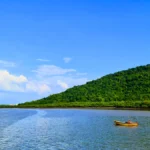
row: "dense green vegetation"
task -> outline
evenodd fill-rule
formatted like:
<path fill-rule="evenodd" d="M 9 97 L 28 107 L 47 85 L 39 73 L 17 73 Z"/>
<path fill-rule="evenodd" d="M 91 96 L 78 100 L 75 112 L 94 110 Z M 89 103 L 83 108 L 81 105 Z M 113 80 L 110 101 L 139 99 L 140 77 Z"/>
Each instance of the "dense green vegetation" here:
<path fill-rule="evenodd" d="M 112 107 L 110 106 L 117 107 L 150 107 L 150 65 L 144 65 L 146 66 L 141 66 L 118 72 L 104 76 L 102 78 L 88 82 L 86 84 L 79 86 L 73 86 L 75 87 L 69 89 L 64 92 L 58 94 L 54 94 L 42 99 L 30 102 L 23 103 L 18 105 L 20 107 L 100 107 L 105 106 Z"/>
<path fill-rule="evenodd" d="M 18 106 L 16 105 L 0 105 L 0 108 L 18 108 Z"/>

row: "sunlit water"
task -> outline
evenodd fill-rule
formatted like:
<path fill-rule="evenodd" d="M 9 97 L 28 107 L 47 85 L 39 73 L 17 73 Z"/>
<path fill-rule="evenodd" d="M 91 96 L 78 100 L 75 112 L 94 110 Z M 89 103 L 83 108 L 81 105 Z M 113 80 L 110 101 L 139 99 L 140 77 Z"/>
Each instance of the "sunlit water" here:
<path fill-rule="evenodd" d="M 128 149 L 131 150 L 150 150 L 150 111 L 135 111 L 107 110 L 69 109 L 0 109 L 0 150 L 106 150 L 124 150 Z M 139 122 L 139 126 L 134 128 L 124 127 L 119 127 L 115 126 L 113 121 L 116 120 L 126 121 L 128 119 Z"/>

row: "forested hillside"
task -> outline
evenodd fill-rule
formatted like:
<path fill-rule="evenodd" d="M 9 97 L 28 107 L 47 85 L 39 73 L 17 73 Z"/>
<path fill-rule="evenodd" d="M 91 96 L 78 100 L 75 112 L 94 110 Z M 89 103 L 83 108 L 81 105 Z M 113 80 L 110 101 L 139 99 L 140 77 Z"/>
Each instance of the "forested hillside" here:
<path fill-rule="evenodd" d="M 118 72 L 104 76 L 102 78 L 88 82 L 85 84 L 80 86 L 76 86 L 67 90 L 64 92 L 58 94 L 54 94 L 42 99 L 35 101 L 29 102 L 23 103 L 25 104 L 20 104 L 20 106 L 26 105 L 49 105 L 54 106 L 61 103 L 67 104 L 71 103 L 75 103 L 77 104 L 82 103 L 82 105 L 86 103 L 88 103 L 88 107 L 89 106 L 95 103 L 98 105 L 104 103 L 121 102 L 125 104 L 125 102 L 138 102 L 136 103 L 146 102 L 150 100 L 150 65 L 144 65 L 146 66 L 141 66 L 123 71 Z"/>

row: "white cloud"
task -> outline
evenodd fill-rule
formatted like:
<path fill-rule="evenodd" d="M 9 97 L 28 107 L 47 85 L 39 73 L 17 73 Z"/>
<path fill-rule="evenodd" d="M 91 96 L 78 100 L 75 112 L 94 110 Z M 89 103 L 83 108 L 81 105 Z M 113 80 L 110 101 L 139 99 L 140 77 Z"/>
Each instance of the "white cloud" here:
<path fill-rule="evenodd" d="M 0 60 L 0 65 L 1 65 L 5 67 L 15 67 L 17 65 L 13 62 L 8 61 Z"/>
<path fill-rule="evenodd" d="M 51 65 L 42 65 L 37 68 L 37 69 L 33 71 L 34 73 L 35 71 L 36 75 L 37 82 L 41 81 L 49 86 L 51 90 L 51 93 L 55 93 L 62 92 L 62 89 L 66 89 L 73 86 L 78 85 L 85 84 L 87 82 L 87 78 L 85 77 L 79 77 L 82 75 L 86 75 L 86 73 L 79 73 L 74 69 L 67 69 L 61 68 L 57 66 Z"/>
<path fill-rule="evenodd" d="M 22 75 L 18 76 L 12 75 L 6 70 L 0 70 L 0 82 L 3 82 L 4 81 L 18 83 L 27 82 L 27 78 L 26 77 Z"/>
<path fill-rule="evenodd" d="M 49 62 L 49 60 L 47 59 L 43 59 L 40 58 L 36 60 L 38 61 L 45 62 Z"/>
<path fill-rule="evenodd" d="M 60 80 L 58 80 L 57 83 L 59 85 L 64 89 L 67 89 L 68 87 L 67 83 L 63 82 Z"/>
<path fill-rule="evenodd" d="M 22 92 L 24 91 L 23 86 L 20 86 L 24 83 L 27 82 L 27 78 L 26 77 L 22 75 L 18 76 L 10 74 L 8 71 L 4 70 L 0 70 L 0 89 L 5 91 L 9 91 Z"/>
<path fill-rule="evenodd" d="M 65 63 L 69 63 L 72 59 L 73 58 L 68 57 L 64 57 L 63 59 Z"/>
<path fill-rule="evenodd" d="M 80 85 L 84 84 L 89 80 L 86 78 L 81 77 L 65 76 L 49 76 L 51 77 L 47 77 L 39 78 L 39 81 L 40 79 L 43 83 L 47 83 L 51 88 L 51 93 L 57 93 L 62 92 L 63 88 L 64 89 L 70 88 L 76 85 Z"/>
<path fill-rule="evenodd" d="M 33 70 L 33 72 L 35 72 L 40 76 L 46 76 L 59 75 L 63 75 L 70 72 L 76 72 L 76 70 L 72 69 L 65 69 L 58 67 L 54 65 L 42 65 L 40 66 L 39 66 L 37 70 Z"/>
<path fill-rule="evenodd" d="M 35 92 L 39 94 L 41 94 L 46 93 L 51 91 L 50 87 L 46 84 L 42 83 L 40 83 L 37 81 L 29 81 L 26 85 L 26 91 L 29 92 Z"/>
<path fill-rule="evenodd" d="M 47 84 L 40 82 L 36 80 L 37 81 L 34 81 L 30 80 L 30 82 L 25 76 L 21 75 L 18 76 L 10 74 L 7 70 L 0 70 L 0 90 L 4 91 L 15 92 L 35 92 L 41 94 L 48 92 L 50 92 L 50 88 Z"/>

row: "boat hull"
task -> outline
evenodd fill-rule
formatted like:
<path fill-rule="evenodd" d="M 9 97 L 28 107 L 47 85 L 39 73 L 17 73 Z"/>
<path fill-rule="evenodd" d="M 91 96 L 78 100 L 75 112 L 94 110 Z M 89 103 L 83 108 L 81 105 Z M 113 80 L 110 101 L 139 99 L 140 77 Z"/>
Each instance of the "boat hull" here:
<path fill-rule="evenodd" d="M 129 127 L 138 126 L 138 123 L 137 122 L 129 123 L 124 123 L 120 121 L 114 121 L 115 125 L 118 126 L 128 126 Z"/>

